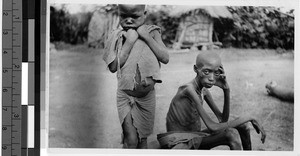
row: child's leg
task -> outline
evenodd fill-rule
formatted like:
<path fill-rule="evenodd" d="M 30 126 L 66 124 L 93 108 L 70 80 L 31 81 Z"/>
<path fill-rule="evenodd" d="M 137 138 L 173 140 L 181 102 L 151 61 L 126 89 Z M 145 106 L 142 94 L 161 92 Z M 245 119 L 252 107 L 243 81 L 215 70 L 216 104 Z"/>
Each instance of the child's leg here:
<path fill-rule="evenodd" d="M 200 149 L 209 149 L 222 145 L 226 145 L 230 147 L 230 150 L 241 150 L 241 146 L 238 137 L 236 136 L 235 129 L 231 128 L 230 128 L 216 134 L 210 135 L 212 136 L 203 137 L 203 139 L 199 148 Z"/>
<path fill-rule="evenodd" d="M 147 138 L 141 138 L 140 142 L 138 143 L 138 147 L 136 148 L 141 149 L 147 149 L 148 148 L 147 143 Z"/>
<path fill-rule="evenodd" d="M 238 131 L 240 135 L 241 140 L 243 148 L 243 150 L 252 150 L 251 141 L 250 128 L 249 123 L 244 123 L 246 124 L 243 124 L 235 128 L 238 130 Z"/>
<path fill-rule="evenodd" d="M 138 136 L 136 128 L 133 125 L 133 120 L 132 122 L 131 112 L 129 112 L 125 118 L 123 123 L 122 126 L 124 138 L 124 141 L 123 148 L 133 148 L 133 149 L 137 148 L 138 144 Z"/>

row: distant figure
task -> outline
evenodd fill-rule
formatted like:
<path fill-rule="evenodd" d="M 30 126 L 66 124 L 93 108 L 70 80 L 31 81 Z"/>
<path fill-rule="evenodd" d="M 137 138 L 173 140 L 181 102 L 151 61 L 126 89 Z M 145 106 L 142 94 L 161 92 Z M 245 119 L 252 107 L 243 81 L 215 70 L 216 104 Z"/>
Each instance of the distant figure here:
<path fill-rule="evenodd" d="M 168 63 L 169 57 L 167 50 L 161 38 L 161 31 L 159 27 L 154 25 L 146 25 L 144 24 L 146 16 L 145 5 L 118 5 L 118 10 L 120 18 L 120 24 L 122 28 L 115 30 L 109 35 L 105 48 L 104 60 L 107 64 L 109 69 L 112 73 L 117 72 L 118 83 L 117 96 L 117 105 L 119 117 L 123 132 L 122 137 L 123 148 L 147 148 L 147 138 L 153 131 L 154 120 L 156 101 L 156 96 L 154 86 L 157 83 L 162 83 L 160 75 L 160 62 L 166 64 Z"/>
<path fill-rule="evenodd" d="M 274 81 L 270 81 L 270 82 L 266 84 L 267 93 L 272 96 L 276 97 L 284 101 L 294 102 L 294 90 L 291 88 L 285 88 L 281 86 L 277 85 L 278 84 Z"/>
<path fill-rule="evenodd" d="M 247 122 L 251 122 L 257 133 L 261 133 L 261 141 L 264 143 L 266 136 L 264 129 L 252 115 L 240 117 L 232 121 L 228 121 L 230 113 L 230 89 L 226 79 L 225 73 L 219 55 L 211 51 L 203 51 L 196 57 L 196 65 L 194 65 L 194 70 L 197 75 L 193 80 L 179 87 L 177 92 L 171 102 L 166 119 L 166 123 L 167 133 L 159 134 L 157 136 L 159 142 L 162 148 L 177 149 L 210 149 L 220 145 L 225 145 L 229 146 L 231 150 L 241 150 L 242 146 L 244 150 L 251 150 L 250 126 Z M 210 88 L 216 86 L 222 89 L 224 93 L 224 106 L 222 112 L 219 110 L 212 98 L 211 94 L 207 88 Z M 214 113 L 219 121 L 220 122 L 216 122 L 211 119 L 203 107 L 203 98 Z M 201 118 L 208 129 L 202 130 L 201 132 Z M 241 148 L 239 138 L 234 131 L 235 128 L 239 133 L 242 144 Z"/>

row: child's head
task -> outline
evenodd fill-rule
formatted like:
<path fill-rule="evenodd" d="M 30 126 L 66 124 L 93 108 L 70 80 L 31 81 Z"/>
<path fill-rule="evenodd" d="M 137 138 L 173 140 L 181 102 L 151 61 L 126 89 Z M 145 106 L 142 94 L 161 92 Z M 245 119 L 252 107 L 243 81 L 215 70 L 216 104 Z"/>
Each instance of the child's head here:
<path fill-rule="evenodd" d="M 198 81 L 202 87 L 210 88 L 216 83 L 216 79 L 219 78 L 220 74 L 222 74 L 223 70 L 221 69 L 223 69 L 220 56 L 217 54 L 211 51 L 204 51 L 199 53 L 196 59 L 196 63 L 194 66 L 194 70 L 197 74 L 197 77 Z"/>
<path fill-rule="evenodd" d="M 120 24 L 125 30 L 132 29 L 136 29 L 140 26 L 144 24 L 146 17 L 145 5 L 130 5 L 120 4 L 118 5 L 118 9 L 120 20 Z"/>

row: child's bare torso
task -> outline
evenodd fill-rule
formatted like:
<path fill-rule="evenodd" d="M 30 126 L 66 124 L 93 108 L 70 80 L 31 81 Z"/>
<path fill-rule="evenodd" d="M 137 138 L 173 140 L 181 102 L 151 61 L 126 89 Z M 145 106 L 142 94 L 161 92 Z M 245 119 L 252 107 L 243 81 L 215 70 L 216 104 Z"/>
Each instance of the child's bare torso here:
<path fill-rule="evenodd" d="M 180 87 L 179 87 L 178 91 L 172 100 L 171 104 L 170 105 L 169 110 L 167 114 L 167 131 L 192 131 L 196 132 L 197 131 L 201 131 L 201 122 L 199 114 L 196 108 L 196 106 L 192 101 L 190 97 L 186 94 L 186 88 L 192 84 L 187 84 Z M 201 94 L 198 95 L 202 102 L 202 99 Z"/>

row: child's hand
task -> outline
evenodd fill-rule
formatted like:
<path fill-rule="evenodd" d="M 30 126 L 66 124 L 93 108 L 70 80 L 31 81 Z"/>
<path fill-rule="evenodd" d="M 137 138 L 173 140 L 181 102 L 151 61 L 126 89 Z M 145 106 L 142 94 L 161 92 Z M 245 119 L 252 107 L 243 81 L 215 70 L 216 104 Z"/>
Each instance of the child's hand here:
<path fill-rule="evenodd" d="M 249 122 L 251 122 L 254 128 L 258 134 L 261 132 L 261 140 L 263 144 L 265 142 L 266 134 L 262 126 L 260 126 L 260 125 L 256 120 L 252 120 Z"/>
<path fill-rule="evenodd" d="M 128 95 L 136 97 L 140 98 L 146 96 L 150 91 L 154 89 L 155 82 L 154 81 L 150 81 L 148 85 L 144 80 L 142 82 L 138 83 L 135 84 L 135 87 L 133 91 L 130 92 L 132 93 Z"/>
<path fill-rule="evenodd" d="M 225 72 L 222 66 L 219 68 L 219 72 L 215 74 L 219 75 L 218 76 L 216 79 L 215 87 L 216 86 L 217 86 L 223 89 L 229 89 L 229 86 L 227 82 Z"/>
<path fill-rule="evenodd" d="M 125 37 L 127 41 L 131 43 L 135 43 L 138 38 L 138 34 L 135 30 L 131 29 L 130 29 L 125 33 Z"/>
<path fill-rule="evenodd" d="M 150 34 L 148 29 L 146 25 L 141 25 L 143 26 L 140 26 L 137 30 L 138 33 L 141 38 L 141 39 L 145 40 L 150 37 Z"/>

